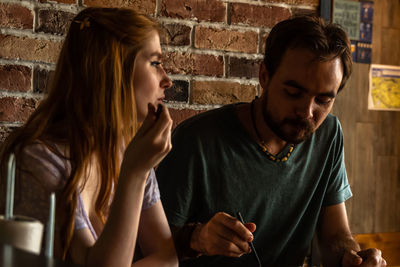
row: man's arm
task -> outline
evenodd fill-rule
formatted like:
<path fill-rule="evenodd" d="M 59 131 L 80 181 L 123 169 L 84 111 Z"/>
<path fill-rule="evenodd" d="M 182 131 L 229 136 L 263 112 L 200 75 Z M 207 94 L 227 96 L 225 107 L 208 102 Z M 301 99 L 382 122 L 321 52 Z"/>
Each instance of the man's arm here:
<path fill-rule="evenodd" d="M 370 249 L 361 251 L 359 246 L 352 236 L 348 222 L 346 210 L 344 202 L 339 204 L 328 206 L 322 208 L 317 227 L 317 233 L 323 264 L 325 267 L 336 266 L 341 266 L 345 267 L 350 266 L 386 266 L 386 261 L 382 258 L 381 253 L 378 249 Z"/>
<path fill-rule="evenodd" d="M 181 227 L 171 226 L 172 233 L 174 238 L 176 248 L 180 260 L 184 260 L 190 258 L 197 257 L 201 255 L 222 255 L 230 257 L 239 257 L 242 255 L 250 252 L 249 242 L 253 240 L 252 232 L 254 232 L 256 227 L 254 223 L 249 223 L 243 224 L 234 217 L 226 213 L 220 212 L 213 216 L 207 223 L 203 224 L 200 223 L 188 224 Z"/>

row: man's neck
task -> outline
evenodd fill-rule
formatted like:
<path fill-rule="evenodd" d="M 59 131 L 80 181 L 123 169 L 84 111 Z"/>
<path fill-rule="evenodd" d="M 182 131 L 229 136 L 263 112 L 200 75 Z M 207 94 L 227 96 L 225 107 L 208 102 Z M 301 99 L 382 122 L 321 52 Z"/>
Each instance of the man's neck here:
<path fill-rule="evenodd" d="M 241 105 L 236 106 L 236 112 L 239 119 L 242 124 L 246 130 L 254 140 L 258 143 L 263 143 L 267 148 L 269 153 L 275 155 L 279 153 L 284 149 L 287 144 L 287 142 L 279 138 L 270 128 L 266 123 L 263 116 L 263 110 L 261 98 L 254 101 L 253 111 L 251 103 L 248 103 Z M 254 118 L 254 123 L 252 122 Z"/>

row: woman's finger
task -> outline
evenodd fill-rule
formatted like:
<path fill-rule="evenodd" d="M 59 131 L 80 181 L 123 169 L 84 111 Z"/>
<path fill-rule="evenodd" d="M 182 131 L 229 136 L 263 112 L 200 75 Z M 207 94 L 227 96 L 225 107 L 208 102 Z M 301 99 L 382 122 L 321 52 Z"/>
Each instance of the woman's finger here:
<path fill-rule="evenodd" d="M 168 129 L 170 129 L 172 125 L 172 120 L 169 114 L 169 112 L 166 106 L 163 106 L 161 114 L 159 114 L 159 118 L 156 121 L 153 127 L 149 130 L 149 134 L 153 136 L 155 139 L 158 135 L 162 135 L 166 130 L 168 133 Z"/>
<path fill-rule="evenodd" d="M 143 122 L 141 126 L 135 135 L 139 137 L 145 135 L 150 129 L 154 123 L 156 117 L 155 112 L 156 114 L 156 110 L 155 106 L 150 103 L 148 103 L 148 111 L 144 121 Z"/>

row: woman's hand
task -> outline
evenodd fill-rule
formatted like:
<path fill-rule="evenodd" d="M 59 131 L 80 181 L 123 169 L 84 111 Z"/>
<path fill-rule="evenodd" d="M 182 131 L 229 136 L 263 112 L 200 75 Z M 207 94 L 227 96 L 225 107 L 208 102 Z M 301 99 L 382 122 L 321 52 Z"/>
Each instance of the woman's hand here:
<path fill-rule="evenodd" d="M 159 164 L 162 160 L 172 148 L 171 141 L 171 135 L 172 121 L 168 109 L 163 104 L 162 108 L 162 112 L 156 117 L 156 109 L 150 102 L 148 105 L 148 113 L 142 125 L 132 140 L 126 148 L 120 172 L 129 170 L 131 172 L 147 173 L 152 168 Z"/>

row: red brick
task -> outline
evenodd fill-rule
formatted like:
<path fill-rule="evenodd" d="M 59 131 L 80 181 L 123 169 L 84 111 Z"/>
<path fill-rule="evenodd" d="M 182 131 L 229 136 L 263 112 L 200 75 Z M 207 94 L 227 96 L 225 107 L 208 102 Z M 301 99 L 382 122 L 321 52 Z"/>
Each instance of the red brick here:
<path fill-rule="evenodd" d="M 93 6 L 112 7 L 124 7 L 131 8 L 141 13 L 149 15 L 154 15 L 156 10 L 156 0 L 116 0 L 112 1 L 108 0 L 83 0 L 84 5 L 89 7 Z"/>
<path fill-rule="evenodd" d="M 207 111 L 203 109 L 201 110 L 183 109 L 179 109 L 169 108 L 169 110 L 171 117 L 173 120 L 173 129 L 178 125 L 185 120 L 202 112 Z"/>
<path fill-rule="evenodd" d="M 192 19 L 200 21 L 224 22 L 226 18 L 226 5 L 223 1 L 217 0 L 162 0 L 161 5 L 161 15 L 163 16 L 182 19 Z"/>
<path fill-rule="evenodd" d="M 319 6 L 320 0 L 267 0 L 267 2 L 272 3 L 284 3 L 292 5 L 304 5 L 315 6 L 313 7 Z"/>
<path fill-rule="evenodd" d="M 234 77 L 253 78 L 257 78 L 259 73 L 259 67 L 262 60 L 257 60 L 242 58 L 231 57 L 230 60 L 228 68 L 229 68 L 229 77 Z"/>
<path fill-rule="evenodd" d="M 269 30 L 268 32 L 264 31 L 262 32 L 261 33 L 261 46 L 260 53 L 264 55 L 265 55 L 266 41 L 267 38 L 269 34 Z"/>
<path fill-rule="evenodd" d="M 193 81 L 193 103 L 198 104 L 226 104 L 238 102 L 247 102 L 253 100 L 257 93 L 257 86 L 251 85 L 246 85 L 233 82 L 217 81 Z"/>
<path fill-rule="evenodd" d="M 266 27 L 272 27 L 278 22 L 290 18 L 291 14 L 288 8 L 273 6 L 263 6 L 255 5 L 240 3 L 232 3 L 230 7 L 231 17 L 231 24 L 244 24 L 253 26 Z"/>
<path fill-rule="evenodd" d="M 248 31 L 244 32 L 232 30 L 200 27 L 196 27 L 195 30 L 195 44 L 194 44 L 196 48 L 209 49 L 229 51 L 233 51 L 251 53 L 256 53 L 258 44 L 258 34 L 253 31 Z"/>
<path fill-rule="evenodd" d="M 34 84 L 33 91 L 36 93 L 47 93 L 48 91 L 48 87 L 50 79 L 54 73 L 54 71 L 48 70 L 47 69 L 35 68 L 34 71 Z"/>
<path fill-rule="evenodd" d="M 0 90 L 21 91 L 25 92 L 31 90 L 31 83 L 32 71 L 30 67 L 23 66 L 17 65 L 0 65 Z"/>
<path fill-rule="evenodd" d="M 164 67 L 168 73 L 179 74 L 207 75 L 208 76 L 222 76 L 224 67 L 223 62 L 223 56 L 217 56 L 201 54 L 196 54 L 175 52 L 165 53 Z"/>
<path fill-rule="evenodd" d="M 317 16 L 319 15 L 319 11 L 316 9 L 309 9 L 297 8 L 293 8 L 291 9 L 292 15 L 292 17 L 308 15 L 312 15 Z"/>
<path fill-rule="evenodd" d="M 189 89 L 189 82 L 184 80 L 174 80 L 173 83 L 172 87 L 167 89 L 165 92 L 165 99 L 168 103 L 170 101 L 177 102 L 181 102 L 188 103 Z"/>
<path fill-rule="evenodd" d="M 191 27 L 185 25 L 177 24 L 163 24 L 162 26 L 163 30 L 161 32 L 160 40 L 161 44 L 164 44 L 178 46 L 186 46 L 190 45 L 190 39 Z"/>
<path fill-rule="evenodd" d="M 8 35 L 0 35 L 0 47 L 3 49 L 0 49 L 0 57 L 6 58 L 17 59 L 22 59 L 32 61 L 38 61 L 43 62 L 54 63 L 57 61 L 59 52 L 63 43 L 46 40 L 29 38 L 30 37 L 19 37 Z"/>
<path fill-rule="evenodd" d="M 39 32 L 43 32 L 53 34 L 59 34 L 63 35 L 67 33 L 71 22 L 75 15 L 74 13 L 67 12 L 55 10 L 42 9 L 38 11 L 38 21 L 39 25 L 36 31 Z"/>
<path fill-rule="evenodd" d="M 33 29 L 33 14 L 31 10 L 25 7 L 15 4 L 0 3 L 0 27 L 12 28 L 23 29 Z"/>
<path fill-rule="evenodd" d="M 2 144 L 7 137 L 13 130 L 17 128 L 17 127 L 0 126 L 0 145 Z"/>
<path fill-rule="evenodd" d="M 75 0 L 48 0 L 50 1 L 43 0 L 39 0 L 37 1 L 42 3 L 51 2 L 55 2 L 69 4 L 76 4 L 77 1 Z"/>
<path fill-rule="evenodd" d="M 35 109 L 38 102 L 37 100 L 29 98 L 20 98 L 8 97 L 0 98 L 0 121 L 7 122 L 24 122 L 31 114 Z"/>

